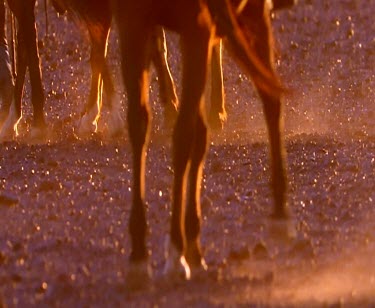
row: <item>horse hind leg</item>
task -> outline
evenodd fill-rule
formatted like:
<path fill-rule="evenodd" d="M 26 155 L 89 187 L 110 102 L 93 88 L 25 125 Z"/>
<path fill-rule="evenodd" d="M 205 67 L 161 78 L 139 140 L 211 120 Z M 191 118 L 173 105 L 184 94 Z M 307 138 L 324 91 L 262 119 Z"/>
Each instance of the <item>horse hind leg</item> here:
<path fill-rule="evenodd" d="M 152 61 L 156 69 L 159 79 L 160 95 L 164 108 L 164 123 L 166 128 L 171 128 L 177 117 L 178 101 L 175 85 L 170 71 L 167 59 L 167 47 L 165 33 L 161 27 L 157 27 L 151 38 L 151 53 Z"/>
<path fill-rule="evenodd" d="M 222 41 L 220 40 L 219 44 L 214 46 L 212 51 L 211 66 L 211 88 L 210 107 L 208 116 L 208 120 L 209 124 L 212 129 L 222 129 L 224 125 L 227 120 L 227 115 L 225 107 L 225 100 L 224 87 L 222 65 Z"/>
<path fill-rule="evenodd" d="M 90 58 L 91 72 L 91 84 L 89 97 L 85 109 L 84 113 L 78 124 L 78 135 L 83 136 L 97 132 L 98 122 L 100 116 L 102 104 L 102 93 L 103 83 L 102 72 L 105 65 L 105 60 L 109 31 L 109 27 L 102 27 L 101 31 L 97 31 L 98 27 L 91 28 L 91 25 L 88 24 L 88 28 L 91 40 L 91 54 Z"/>
<path fill-rule="evenodd" d="M 285 166 L 285 150 L 282 138 L 283 123 L 282 112 L 282 108 L 283 104 L 281 95 L 275 95 L 275 93 L 268 93 L 263 89 L 258 87 L 257 89 L 263 104 L 263 108 L 269 136 L 270 146 L 271 167 L 272 173 L 271 185 L 274 203 L 274 207 L 272 215 L 271 230 L 274 235 L 285 238 L 291 238 L 295 236 L 295 230 L 289 219 L 290 215 L 286 197 L 287 187 L 287 180 Z M 262 63 L 277 79 L 274 67 L 274 58 L 272 42 L 273 41 L 270 21 L 268 12 L 263 11 L 269 9 L 267 3 L 260 1 L 257 3 L 249 4 L 247 8 L 243 11 L 244 16 L 250 23 L 248 26 L 253 39 L 255 51 Z"/>
<path fill-rule="evenodd" d="M 274 203 L 274 207 L 270 222 L 270 232 L 272 237 L 283 240 L 288 240 L 296 237 L 296 233 L 295 226 L 290 218 L 290 214 L 287 202 L 287 180 L 285 166 L 285 151 L 282 137 L 283 121 L 281 113 L 282 109 L 282 103 L 280 99 L 276 99 L 263 92 L 260 89 L 259 94 L 262 99 L 264 112 L 267 126 L 270 144 L 271 169 L 272 171 L 271 186 Z"/>
<path fill-rule="evenodd" d="M 115 137 L 120 135 L 124 133 L 124 129 L 125 125 L 122 115 L 121 100 L 119 96 L 116 92 L 112 81 L 107 62 L 105 62 L 102 75 L 103 79 L 104 92 L 105 92 L 107 100 L 104 100 L 109 109 L 109 118 L 107 124 L 107 128 L 106 132 L 109 137 Z"/>

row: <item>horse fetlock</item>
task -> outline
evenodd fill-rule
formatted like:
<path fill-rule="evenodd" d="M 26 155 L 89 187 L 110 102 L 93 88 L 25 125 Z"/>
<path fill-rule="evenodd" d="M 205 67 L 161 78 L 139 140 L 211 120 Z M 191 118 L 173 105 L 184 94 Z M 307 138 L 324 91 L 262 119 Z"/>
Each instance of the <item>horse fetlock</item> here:
<path fill-rule="evenodd" d="M 30 131 L 30 137 L 31 141 L 38 142 L 42 141 L 41 142 L 45 140 L 47 136 L 46 131 L 47 133 L 47 130 L 45 126 L 33 126 Z"/>
<path fill-rule="evenodd" d="M 226 110 L 222 110 L 224 111 L 219 112 L 219 116 L 220 120 L 223 124 L 227 122 L 227 114 Z"/>
<path fill-rule="evenodd" d="M 13 103 L 10 108 L 10 111 L 7 118 L 2 127 L 0 133 L 0 141 L 4 141 L 11 140 L 19 135 L 18 128 L 18 124 L 22 117 L 23 116 L 17 117 Z"/>
<path fill-rule="evenodd" d="M 107 126 L 107 133 L 110 137 L 114 137 L 120 135 L 124 133 L 125 122 L 124 121 L 119 110 L 112 110 L 110 114 L 109 119 Z"/>
<path fill-rule="evenodd" d="M 191 273 L 189 265 L 184 257 L 180 251 L 176 248 L 170 241 L 168 236 L 166 240 L 165 255 L 166 261 L 164 269 L 164 276 L 168 278 L 169 281 L 190 280 L 191 276 Z"/>
<path fill-rule="evenodd" d="M 13 128 L 11 128 L 8 126 L 4 125 L 1 130 L 0 133 L 0 142 L 10 141 L 14 139 L 15 138 L 17 133 L 15 132 Z"/>
<path fill-rule="evenodd" d="M 202 256 L 201 249 L 198 240 L 193 240 L 195 241 L 188 241 L 186 248 L 185 255 L 186 260 L 188 263 L 190 267 L 192 272 L 195 271 L 206 271 L 207 269 L 207 265 L 203 257 Z"/>
<path fill-rule="evenodd" d="M 152 277 L 152 270 L 150 265 L 147 260 L 141 260 L 143 261 L 131 262 L 130 261 L 129 267 L 127 271 L 125 276 L 127 289 L 132 290 L 137 290 L 149 288 Z"/>
<path fill-rule="evenodd" d="M 95 116 L 90 113 L 86 113 L 80 120 L 78 124 L 78 135 L 82 136 L 89 135 L 89 134 L 97 132 L 97 120 L 96 116 Z"/>
<path fill-rule="evenodd" d="M 221 130 L 223 129 L 225 124 L 227 121 L 227 114 L 225 110 L 221 112 L 217 112 L 211 111 L 210 112 L 208 119 L 209 125 L 211 129 L 217 130 Z"/>
<path fill-rule="evenodd" d="M 268 226 L 269 236 L 279 241 L 284 241 L 288 242 L 295 239 L 297 235 L 297 233 L 295 223 L 293 219 L 289 218 L 281 218 L 283 219 L 272 217 L 272 215 L 268 222 Z"/>

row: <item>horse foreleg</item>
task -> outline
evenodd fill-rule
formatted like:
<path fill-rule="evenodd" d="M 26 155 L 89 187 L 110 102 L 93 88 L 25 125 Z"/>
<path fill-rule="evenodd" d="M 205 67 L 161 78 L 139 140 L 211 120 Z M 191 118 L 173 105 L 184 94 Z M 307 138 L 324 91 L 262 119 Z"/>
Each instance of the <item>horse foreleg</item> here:
<path fill-rule="evenodd" d="M 122 16 L 122 18 L 117 18 L 120 38 L 120 44 L 122 55 L 122 72 L 128 96 L 128 110 L 127 117 L 129 136 L 132 149 L 133 170 L 132 187 L 132 204 L 129 223 L 129 227 L 131 243 L 130 266 L 127 275 L 127 282 L 130 287 L 141 287 L 151 275 L 148 263 L 148 254 L 146 246 L 146 233 L 147 229 L 145 195 L 145 173 L 146 151 L 150 130 L 149 83 L 149 79 L 148 75 L 149 71 L 148 65 L 149 61 L 148 47 L 150 30 L 136 23 L 135 20 Z M 133 21 L 134 23 L 129 24 L 129 20 Z M 126 10 L 121 10 L 121 12 L 126 12 Z"/>
<path fill-rule="evenodd" d="M 224 88 L 223 80 L 222 61 L 222 41 L 220 40 L 219 44 L 214 46 L 212 51 L 211 66 L 211 88 L 210 109 L 208 115 L 208 119 L 210 126 L 214 129 L 222 129 L 227 119 L 227 114 L 225 109 Z"/>
<path fill-rule="evenodd" d="M 201 167 L 205 150 L 206 136 L 206 132 L 205 125 L 202 119 L 204 90 L 206 80 L 209 45 L 209 32 L 206 28 L 201 27 L 189 35 L 182 36 L 181 41 L 183 60 L 183 86 L 181 103 L 179 113 L 175 127 L 173 138 L 173 158 L 174 174 L 173 197 L 171 228 L 171 242 L 168 248 L 167 253 L 166 273 L 180 275 L 182 273 L 186 279 L 190 279 L 190 269 L 185 258 L 185 253 L 188 245 L 186 237 L 185 227 L 189 230 L 189 241 L 193 241 L 198 240 L 199 228 L 199 211 L 200 179 Z M 191 191 L 194 196 L 190 198 L 191 203 L 189 211 L 188 219 L 185 220 L 186 193 L 188 188 L 187 182 L 190 171 L 191 172 L 190 183 L 193 187 L 191 187 Z M 186 227 L 185 223 L 190 224 Z"/>
<path fill-rule="evenodd" d="M 203 167 L 203 162 L 207 147 L 207 128 L 201 111 L 197 119 L 195 136 L 189 175 L 189 186 L 188 197 L 186 206 L 185 223 L 186 244 L 185 257 L 192 271 L 198 271 L 207 269 L 201 250 L 200 236 L 201 222 L 201 213 L 200 196 Z"/>
<path fill-rule="evenodd" d="M 27 1 L 20 17 L 21 18 L 17 18 L 19 26 L 19 36 L 22 35 L 25 42 L 27 64 L 29 68 L 30 79 L 32 95 L 32 101 L 34 113 L 31 135 L 32 138 L 43 138 L 46 132 L 46 125 L 44 113 L 44 104 L 45 100 L 42 82 L 42 75 L 40 66 L 40 62 L 37 43 L 37 38 L 36 25 L 34 11 L 35 1 Z"/>
<path fill-rule="evenodd" d="M 155 32 L 152 36 L 151 43 L 151 56 L 157 72 L 160 81 L 159 83 L 161 100 L 164 106 L 164 122 L 166 127 L 172 127 L 175 120 L 177 116 L 178 100 L 175 85 L 168 65 L 167 56 L 167 48 L 165 35 L 164 31 L 161 27 L 157 27 Z"/>

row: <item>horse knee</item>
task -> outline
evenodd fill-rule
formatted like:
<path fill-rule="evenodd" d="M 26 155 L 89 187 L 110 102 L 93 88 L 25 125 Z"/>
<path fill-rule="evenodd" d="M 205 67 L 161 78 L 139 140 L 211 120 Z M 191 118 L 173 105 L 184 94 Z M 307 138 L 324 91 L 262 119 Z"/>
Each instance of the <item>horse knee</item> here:
<path fill-rule="evenodd" d="M 196 125 L 194 131 L 194 141 L 192 157 L 192 163 L 193 167 L 198 169 L 200 166 L 204 158 L 205 154 L 207 150 L 208 136 L 208 128 L 206 122 L 203 117 L 202 115 L 199 115 L 196 121 Z"/>
<path fill-rule="evenodd" d="M 173 133 L 173 160 L 175 172 L 177 175 L 185 171 L 188 161 L 192 152 L 193 143 L 194 139 L 193 119 L 191 114 L 180 113 L 176 122 L 175 127 Z"/>
<path fill-rule="evenodd" d="M 129 104 L 128 109 L 128 114 L 127 118 L 128 122 L 128 127 L 130 140 L 133 145 L 134 146 L 138 144 L 142 144 L 142 145 L 146 143 L 149 130 L 150 114 L 148 106 L 144 105 L 139 105 Z"/>

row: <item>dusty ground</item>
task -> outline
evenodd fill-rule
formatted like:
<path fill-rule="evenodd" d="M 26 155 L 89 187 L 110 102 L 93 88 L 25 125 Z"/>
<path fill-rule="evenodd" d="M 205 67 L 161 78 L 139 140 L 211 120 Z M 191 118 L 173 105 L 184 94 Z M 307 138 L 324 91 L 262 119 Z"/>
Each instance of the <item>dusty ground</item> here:
<path fill-rule="evenodd" d="M 173 286 L 156 283 L 152 289 L 134 293 L 126 291 L 124 274 L 128 265 L 129 242 L 127 223 L 130 207 L 130 149 L 127 135 L 117 140 L 105 140 L 100 136 L 78 141 L 74 134 L 74 126 L 87 95 L 89 86 L 88 46 L 73 23 L 50 12 L 49 36 L 45 37 L 45 23 L 42 4 L 37 8 L 40 43 L 47 100 L 46 109 L 51 130 L 51 141 L 46 144 L 29 145 L 26 136 L 0 145 L 0 289 L 2 304 L 10 307 L 43 306 L 85 307 L 90 306 L 160 306 L 329 307 L 375 307 L 375 301 L 375 124 L 375 25 L 373 21 L 375 2 L 366 0 L 317 1 L 301 0 L 293 10 L 275 14 L 274 23 L 278 54 L 278 68 L 285 82 L 294 92 L 286 101 L 285 112 L 289 183 L 289 201 L 299 235 L 295 241 L 281 243 L 269 236 L 267 216 L 271 211 L 272 202 L 268 185 L 269 171 L 265 130 L 260 104 L 247 80 L 225 53 L 224 66 L 229 118 L 224 131 L 211 133 L 211 145 L 206 164 L 202 198 L 203 212 L 203 242 L 209 272 L 199 279 Z M 152 78 L 151 91 L 154 113 L 154 133 L 148 156 L 147 189 L 148 215 L 150 225 L 149 246 L 153 253 L 151 259 L 156 278 L 160 273 L 163 263 L 163 245 L 170 215 L 169 196 L 172 178 L 169 143 L 161 129 L 162 121 L 156 78 Z M 174 74 L 178 80 L 180 67 L 176 36 L 169 33 L 170 62 Z M 119 81 L 116 32 L 111 37 L 110 62 Z M 21 126 L 26 132 L 31 121 L 30 92 L 27 87 L 25 102 L 25 112 Z M 121 82 L 117 91 L 122 92 Z"/>

